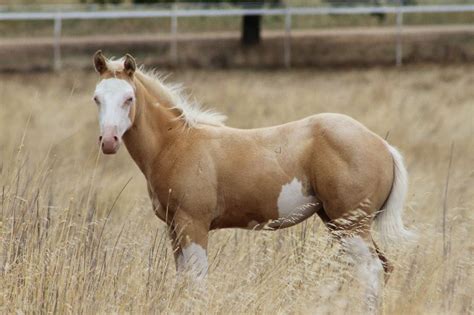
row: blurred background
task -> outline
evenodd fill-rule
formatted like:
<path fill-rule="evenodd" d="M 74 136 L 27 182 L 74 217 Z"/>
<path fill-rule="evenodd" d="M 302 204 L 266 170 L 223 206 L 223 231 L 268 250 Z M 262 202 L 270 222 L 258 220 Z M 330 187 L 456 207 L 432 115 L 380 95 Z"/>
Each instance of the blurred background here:
<path fill-rule="evenodd" d="M 356 281 L 320 220 L 316 216 L 294 227 L 273 232 L 230 229 L 212 232 L 209 244 L 210 271 L 206 295 L 175 282 L 175 269 L 166 226 L 153 215 L 144 178 L 123 147 L 115 156 L 102 156 L 98 147 L 97 110 L 92 97 L 98 78 L 91 65 L 92 53 L 101 48 L 108 57 L 132 53 L 139 64 L 167 75 L 168 81 L 183 84 L 191 98 L 228 116 L 227 125 L 239 128 L 255 128 L 275 125 L 324 112 L 337 112 L 352 116 L 395 146 L 403 153 L 411 180 L 403 221 L 419 235 L 417 243 L 396 244 L 384 249 L 396 268 L 384 290 L 383 314 L 473 314 L 473 258 L 474 191 L 474 0 L 383 0 L 361 1 L 314 0 L 183 2 L 133 0 L 46 0 L 42 1 L 0 0 L 0 313 L 42 313 L 301 314 L 366 314 Z"/>
<path fill-rule="evenodd" d="M 472 0 L 447 1 L 435 0 L 273 0 L 254 2 L 235 0 L 199 1 L 139 0 L 80 0 L 56 1 L 0 0 L 0 70 L 58 69 L 63 66 L 88 67 L 88 57 L 99 48 L 114 55 L 120 55 L 125 51 L 132 52 L 147 64 L 171 67 L 258 67 L 262 68 L 287 67 L 315 67 L 382 65 L 428 62 L 448 63 L 474 61 L 473 27 L 474 9 Z"/>

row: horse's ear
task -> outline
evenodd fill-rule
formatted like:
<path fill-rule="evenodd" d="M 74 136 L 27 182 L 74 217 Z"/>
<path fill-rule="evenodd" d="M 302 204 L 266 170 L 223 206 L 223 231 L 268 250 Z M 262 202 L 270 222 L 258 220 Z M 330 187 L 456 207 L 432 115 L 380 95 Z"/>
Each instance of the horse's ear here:
<path fill-rule="evenodd" d="M 94 55 L 93 60 L 95 69 L 99 74 L 103 74 L 107 69 L 107 66 L 105 57 L 103 55 L 101 50 L 98 50 Z"/>
<path fill-rule="evenodd" d="M 132 77 L 136 69 L 136 64 L 135 60 L 130 54 L 126 54 L 125 56 L 124 65 L 124 71 L 128 76 Z"/>

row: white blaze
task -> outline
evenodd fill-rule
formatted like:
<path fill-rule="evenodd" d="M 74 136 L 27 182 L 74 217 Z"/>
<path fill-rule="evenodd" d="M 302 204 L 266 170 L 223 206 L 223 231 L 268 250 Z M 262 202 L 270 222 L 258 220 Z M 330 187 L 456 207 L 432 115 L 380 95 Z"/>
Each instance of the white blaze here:
<path fill-rule="evenodd" d="M 204 279 L 207 274 L 208 270 L 208 262 L 206 250 L 198 244 L 192 243 L 184 248 L 178 258 L 178 272 L 189 272 L 193 276 L 200 280 Z"/>
<path fill-rule="evenodd" d="M 121 79 L 112 78 L 108 79 L 104 79 L 96 86 L 95 95 L 99 102 L 99 121 L 101 132 L 103 132 L 105 127 L 115 127 L 119 136 L 122 136 L 131 126 L 131 122 L 129 116 L 130 108 L 131 104 L 126 104 L 127 99 L 131 98 L 134 99 L 134 88 L 126 81 Z"/>
<path fill-rule="evenodd" d="M 288 217 L 296 213 L 300 212 L 304 212 L 305 207 L 312 206 L 317 202 L 314 196 L 305 196 L 303 186 L 301 182 L 298 179 L 294 178 L 290 183 L 283 185 L 277 201 L 278 211 L 280 217 Z"/>

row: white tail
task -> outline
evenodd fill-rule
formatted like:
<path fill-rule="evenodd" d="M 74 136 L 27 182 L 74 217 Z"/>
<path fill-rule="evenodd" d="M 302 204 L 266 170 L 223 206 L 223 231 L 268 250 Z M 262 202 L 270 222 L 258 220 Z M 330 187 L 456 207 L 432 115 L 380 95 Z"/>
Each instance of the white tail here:
<path fill-rule="evenodd" d="M 405 228 L 402 220 L 403 208 L 407 192 L 408 184 L 408 178 L 407 171 L 404 165 L 402 156 L 396 149 L 387 143 L 387 146 L 393 158 L 394 164 L 394 177 L 391 192 L 384 206 L 374 219 L 374 228 L 378 233 L 383 244 L 388 244 L 398 240 L 407 240 L 411 239 L 416 235 Z"/>

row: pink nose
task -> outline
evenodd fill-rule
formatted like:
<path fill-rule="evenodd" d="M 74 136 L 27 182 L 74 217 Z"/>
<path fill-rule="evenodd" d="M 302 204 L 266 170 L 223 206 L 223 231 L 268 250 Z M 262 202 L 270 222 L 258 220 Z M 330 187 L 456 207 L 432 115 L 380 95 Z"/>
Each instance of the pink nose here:
<path fill-rule="evenodd" d="M 120 143 L 119 138 L 116 132 L 109 129 L 104 131 L 103 135 L 99 137 L 99 142 L 101 146 L 102 152 L 105 154 L 115 154 L 118 150 Z"/>

